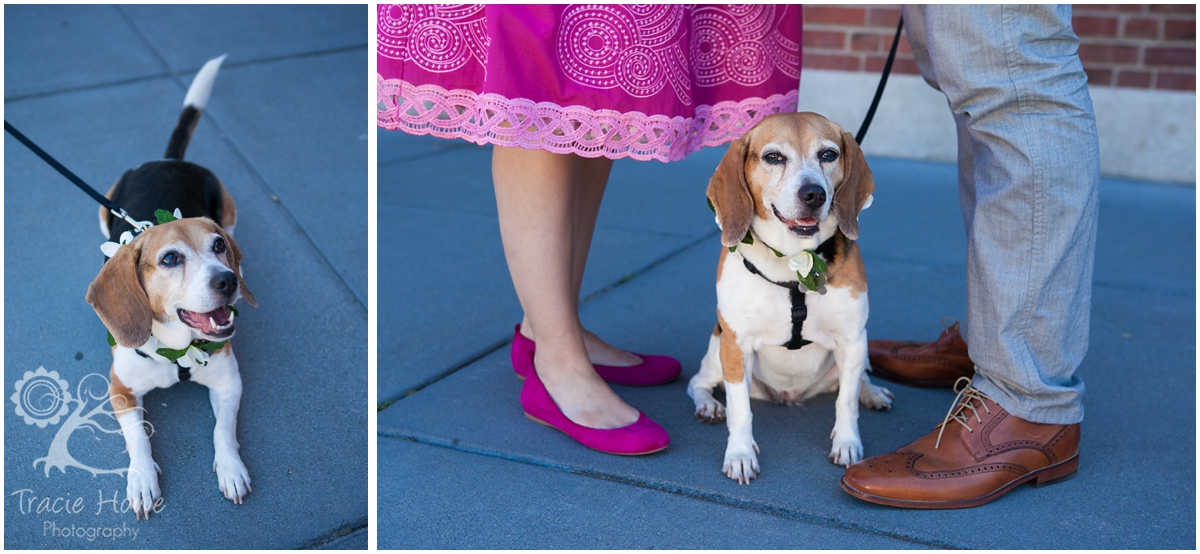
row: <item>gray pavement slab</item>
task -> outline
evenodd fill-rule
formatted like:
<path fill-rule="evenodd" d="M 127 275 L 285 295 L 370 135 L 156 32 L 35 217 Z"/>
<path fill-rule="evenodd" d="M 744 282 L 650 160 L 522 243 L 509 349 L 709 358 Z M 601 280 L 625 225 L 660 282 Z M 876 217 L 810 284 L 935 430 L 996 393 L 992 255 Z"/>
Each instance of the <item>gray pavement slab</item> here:
<path fill-rule="evenodd" d="M 777 517 L 856 532 L 831 535 L 827 548 L 871 548 L 881 536 L 921 547 L 996 548 L 1195 548 L 1195 189 L 1107 180 L 1103 182 L 1090 351 L 1078 373 L 1088 384 L 1080 473 L 1075 478 L 1047 488 L 1020 487 L 991 504 L 965 511 L 907 511 L 866 504 L 846 495 L 837 484 L 843 470 L 827 462 L 834 396 L 824 395 L 796 408 L 753 402 L 763 473 L 751 486 L 739 486 L 719 472 L 728 431 L 695 422 L 685 382 L 698 368 L 714 318 L 713 272 L 720 246 L 714 235 L 658 260 L 654 266 L 583 304 L 580 315 L 590 329 L 625 349 L 673 355 L 684 363 L 684 378 L 668 385 L 643 389 L 616 387 L 617 393 L 665 427 L 673 442 L 663 453 L 637 458 L 609 456 L 582 448 L 560 432 L 528 422 L 519 405 L 520 382 L 513 376 L 505 344 L 379 412 L 380 452 L 393 448 L 397 453 L 381 463 L 380 518 L 398 529 L 380 534 L 380 547 L 415 544 L 457 547 L 556 547 L 571 538 L 563 535 L 529 538 L 477 514 L 512 511 L 514 495 L 533 500 L 597 493 L 619 484 L 628 496 L 653 491 Z M 862 247 L 871 284 L 872 316 L 868 329 L 871 336 L 932 340 L 940 330 L 940 317 L 961 317 L 965 306 L 965 247 L 953 165 L 872 158 L 877 185 L 875 205 L 862 215 Z M 862 411 L 860 424 L 867 456 L 891 451 L 935 427 L 953 400 L 953 392 L 906 387 L 875 380 L 896 392 L 896 406 L 888 412 Z M 646 205 L 675 207 L 677 222 L 712 221 L 706 207 L 689 204 L 708 180 L 697 167 L 687 178 L 693 188 L 639 190 L 613 176 L 600 227 L 608 214 L 641 210 Z M 567 505 L 563 500 L 547 514 L 516 517 L 581 522 L 574 529 L 605 529 L 612 512 L 601 502 Z M 479 344 L 511 333 L 511 322 L 502 321 L 464 336 L 445 336 L 441 342 Z M 655 547 L 688 547 L 675 536 L 640 543 L 638 533 L 615 530 L 604 535 L 613 543 Z M 415 506 L 433 506 L 446 497 L 472 507 L 457 515 L 440 506 L 438 519 L 408 516 Z M 426 152 L 452 179 L 463 172 L 452 160 L 460 152 Z M 456 266 L 431 260 L 420 282 L 439 283 Z M 504 282 L 505 267 L 487 265 L 474 272 L 478 281 Z M 1129 282 L 1130 261 L 1154 276 Z M 435 193 L 447 199 L 468 192 L 460 183 Z M 460 310 L 418 317 L 466 321 Z M 441 289 L 410 285 L 406 294 L 416 298 Z M 544 491 L 520 487 L 531 470 Z M 1154 378 L 1133 377 L 1152 358 Z M 491 236 L 475 243 L 481 252 L 499 245 Z M 407 346 L 417 357 L 437 339 Z M 434 467 L 444 479 L 421 479 L 425 467 Z M 409 526 L 421 530 L 421 539 L 401 534 Z M 481 473 L 492 478 L 487 485 L 472 485 Z M 447 210 L 446 221 L 470 220 Z M 389 347 L 381 326 L 380 352 Z M 588 478 L 595 484 L 578 486 L 574 481 Z M 381 305 L 387 301 L 381 273 Z M 628 517 L 651 517 L 647 509 Z"/>
<path fill-rule="evenodd" d="M 59 5 L 55 6 L 7 5 L 5 9 L 5 37 L 21 37 L 23 40 L 5 40 L 5 100 L 36 94 L 47 94 L 64 90 L 110 84 L 165 74 L 167 69 L 118 7 L 97 5 Z"/>
<path fill-rule="evenodd" d="M 581 475 L 562 469 L 381 437 L 379 450 L 381 486 L 391 490 L 406 490 L 408 495 L 379 495 L 379 544 L 401 549 L 652 549 L 824 549 L 857 538 L 864 548 L 893 550 L 923 547 L 898 537 L 862 533 L 860 529 L 836 526 L 725 504 L 714 499 L 689 496 Z M 428 487 L 429 482 L 448 483 L 447 487 Z"/>
<path fill-rule="evenodd" d="M 95 204 L 11 137 L 5 136 L 5 419 L 5 548 L 297 548 L 339 544 L 364 548 L 367 520 L 367 404 L 366 309 L 349 283 L 366 282 L 365 263 L 330 261 L 311 238 L 310 222 L 294 216 L 291 205 L 271 199 L 270 189 L 291 190 L 285 181 L 308 179 L 307 168 L 277 169 L 259 160 L 306 150 L 325 165 L 319 172 L 330 176 L 341 155 L 347 189 L 357 186 L 365 199 L 365 147 L 320 148 L 314 140 L 291 138 L 310 130 L 296 120 L 279 119 L 271 148 L 255 144 L 254 126 L 233 124 L 223 105 L 266 106 L 277 90 L 255 88 L 252 72 L 280 75 L 279 67 L 291 64 L 289 71 L 330 74 L 329 62 L 346 52 L 325 53 L 318 42 L 297 60 L 243 58 L 243 65 L 222 69 L 214 87 L 212 108 L 198 126 L 186 158 L 210 168 L 225 182 L 240 211 L 236 239 L 244 254 L 244 277 L 262 307 L 242 306 L 235 346 L 245 386 L 237 428 L 243 458 L 255 488 L 239 507 L 221 497 L 211 466 L 213 416 L 204 387 L 189 382 L 146 395 L 147 420 L 155 426 L 150 445 L 162 471 L 163 511 L 140 523 L 121 509 L 126 487 L 123 475 L 83 469 L 115 470 L 129 464 L 124 444 L 110 415 L 90 412 L 105 401 L 110 356 L 102 324 L 83 298 L 103 259 Z M 186 83 L 166 74 L 113 83 L 103 77 L 106 64 L 121 68 L 122 57 L 138 48 L 128 45 L 112 60 L 96 59 L 97 72 L 80 86 L 62 89 L 58 83 L 29 81 L 32 93 L 18 100 L 6 89 L 5 117 L 92 185 L 105 191 L 125 169 L 161 156 L 182 104 Z M 6 76 L 36 74 L 27 67 L 100 47 L 83 40 L 42 53 L 17 47 L 42 26 L 6 27 Z M 342 103 L 357 103 L 366 82 L 356 85 L 308 83 L 311 104 L 292 99 L 297 113 L 329 111 L 318 123 L 331 126 L 328 101 L 349 90 Z M 30 408 L 55 404 L 54 397 L 38 393 L 65 389 L 58 403 L 88 420 L 34 413 L 29 422 L 15 411 L 20 401 Z M 70 19 L 78 34 L 102 41 L 105 17 Z M 58 7 L 19 6 L 25 22 L 63 17 Z M 325 9 L 275 7 L 284 19 L 329 18 Z M 366 244 L 366 218 L 343 222 L 346 239 Z M 220 18 L 196 19 L 219 36 Z M 144 54 L 157 58 L 165 54 L 143 43 Z M 130 16 L 141 25 L 168 25 L 162 22 Z M 57 376 L 53 381 L 37 373 L 39 367 Z M 361 15 L 361 5 L 341 8 Z M 9 88 L 25 83 L 8 79 Z M 352 68 L 339 75 L 350 80 Z M 35 462 L 45 456 L 57 463 Z"/>
<path fill-rule="evenodd" d="M 291 9 L 268 5 L 144 5 L 119 6 L 171 69 L 177 72 L 195 72 L 215 53 L 229 53 L 228 64 L 235 65 L 245 62 L 311 55 L 315 53 L 365 49 L 368 37 L 362 30 L 368 15 L 366 5 L 308 5 Z M 366 78 L 366 60 L 359 51 L 349 74 L 330 74 L 324 66 L 307 67 L 290 75 L 294 78 L 307 73 L 326 76 L 331 79 L 348 78 L 356 82 Z M 283 92 L 307 89 L 290 79 L 277 79 L 274 83 Z M 362 108 L 361 98 L 355 98 L 354 107 Z M 289 95 L 273 95 L 276 101 Z M 361 108 L 354 114 L 364 116 Z M 323 102 L 316 107 L 329 108 Z"/>
<path fill-rule="evenodd" d="M 379 181 L 379 274 L 379 299 L 380 367 L 378 387 L 381 404 L 395 399 L 512 337 L 512 327 L 520 321 L 520 311 L 503 256 L 491 179 L 491 147 L 380 130 L 380 158 Z M 667 173 L 667 164 L 624 161 L 615 163 L 608 197 L 603 204 L 581 293 L 585 297 L 627 278 L 663 258 L 713 234 L 711 213 L 672 205 L 658 205 L 661 198 L 686 198 L 686 202 L 705 206 L 703 192 L 692 194 L 696 182 L 705 182 L 721 156 L 715 148 L 672 166 L 678 175 Z M 447 312 L 460 313 L 459 317 L 442 317 Z M 651 218 L 655 210 L 666 215 Z"/>
<path fill-rule="evenodd" d="M 367 136 L 359 97 L 367 85 L 367 67 L 362 48 L 287 58 L 221 71 L 228 94 L 213 97 L 209 112 L 220 129 L 260 176 L 269 193 L 279 198 L 299 225 L 352 289 L 360 304 L 367 304 L 367 242 L 364 230 L 367 217 Z M 316 10 L 305 19 L 323 19 L 330 7 L 310 6 Z M 357 16 L 355 6 L 337 6 L 337 12 Z M 350 31 L 361 26 L 358 18 L 351 18 Z"/>

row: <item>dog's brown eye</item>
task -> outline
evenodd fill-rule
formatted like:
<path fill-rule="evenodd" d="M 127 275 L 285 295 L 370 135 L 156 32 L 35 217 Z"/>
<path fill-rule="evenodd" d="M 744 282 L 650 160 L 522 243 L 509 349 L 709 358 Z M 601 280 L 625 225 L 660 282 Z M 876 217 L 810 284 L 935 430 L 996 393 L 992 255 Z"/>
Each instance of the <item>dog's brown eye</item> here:
<path fill-rule="evenodd" d="M 832 149 L 828 149 L 823 151 L 818 154 L 819 159 L 822 163 L 826 163 L 834 161 L 838 158 L 838 152 Z"/>
<path fill-rule="evenodd" d="M 226 248 L 226 244 L 223 238 L 219 237 L 214 241 L 212 248 L 213 252 L 219 254 L 225 252 Z"/>
<path fill-rule="evenodd" d="M 777 152 L 769 152 L 763 155 L 763 159 L 766 163 L 774 165 L 782 164 L 786 162 L 787 158 L 781 154 Z"/>
<path fill-rule="evenodd" d="M 164 254 L 160 260 L 160 264 L 166 267 L 174 267 L 183 262 L 183 256 L 174 251 Z"/>

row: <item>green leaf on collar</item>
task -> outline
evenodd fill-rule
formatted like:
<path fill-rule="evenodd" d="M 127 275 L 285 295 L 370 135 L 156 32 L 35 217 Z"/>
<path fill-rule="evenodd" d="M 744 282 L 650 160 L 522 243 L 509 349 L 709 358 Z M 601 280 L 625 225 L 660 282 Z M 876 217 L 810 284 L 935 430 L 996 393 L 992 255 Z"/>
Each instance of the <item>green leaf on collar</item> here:
<path fill-rule="evenodd" d="M 225 345 L 227 341 L 213 342 L 215 341 L 204 341 L 206 342 L 193 343 L 193 345 L 200 349 L 207 352 L 211 352 L 217 350 L 221 348 Z"/>
<path fill-rule="evenodd" d="M 746 234 L 740 242 L 749 245 L 754 245 L 754 240 L 750 230 L 747 230 Z"/>
<path fill-rule="evenodd" d="M 812 273 L 817 274 L 822 274 L 826 273 L 828 269 L 827 264 L 822 258 L 814 253 L 813 258 L 813 268 Z"/>
<path fill-rule="evenodd" d="M 165 210 L 161 209 L 157 209 L 154 213 L 156 218 L 157 218 L 158 224 L 164 224 L 173 221 L 177 219 L 172 212 Z"/>
<path fill-rule="evenodd" d="M 828 268 L 827 264 L 819 255 L 809 250 L 813 263 L 808 276 L 804 276 L 797 272 L 798 281 L 810 291 L 823 293 L 823 288 L 827 281 L 826 275 Z"/>
<path fill-rule="evenodd" d="M 797 271 L 797 277 L 799 282 L 810 291 L 816 292 L 820 292 L 827 281 L 826 276 L 815 272 L 806 277 L 800 275 Z"/>
<path fill-rule="evenodd" d="M 172 362 L 176 362 L 180 358 L 187 352 L 187 348 L 181 349 L 171 349 L 163 347 L 156 350 L 156 353 Z"/>
<path fill-rule="evenodd" d="M 797 278 L 800 284 L 809 290 L 816 290 L 816 275 L 801 276 L 799 272 L 796 272 Z"/>
<path fill-rule="evenodd" d="M 240 317 L 240 315 L 237 309 L 232 305 L 226 305 L 227 308 L 232 312 L 235 317 Z"/>
<path fill-rule="evenodd" d="M 781 258 L 785 256 L 780 252 L 771 247 L 764 242 L 763 244 L 774 253 L 777 257 Z"/>
<path fill-rule="evenodd" d="M 110 346 L 111 347 L 115 347 L 117 344 L 111 332 L 107 332 L 107 341 Z"/>
<path fill-rule="evenodd" d="M 736 252 L 737 246 L 738 245 L 735 245 L 733 246 L 728 247 L 730 253 Z"/>
<path fill-rule="evenodd" d="M 709 208 L 714 213 L 716 213 L 715 207 L 711 200 L 711 199 L 706 196 L 706 201 Z"/>

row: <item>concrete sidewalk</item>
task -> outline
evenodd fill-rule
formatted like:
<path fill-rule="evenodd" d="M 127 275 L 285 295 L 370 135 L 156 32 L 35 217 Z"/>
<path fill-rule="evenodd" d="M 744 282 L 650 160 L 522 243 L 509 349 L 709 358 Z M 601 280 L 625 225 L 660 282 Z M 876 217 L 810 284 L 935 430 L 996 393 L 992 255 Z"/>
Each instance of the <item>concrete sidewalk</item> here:
<path fill-rule="evenodd" d="M 832 394 L 792 408 L 754 402 L 755 430 L 763 472 L 750 486 L 739 486 L 720 472 L 727 430 L 695 422 L 685 383 L 697 369 L 715 318 L 714 268 L 720 246 L 703 190 L 724 149 L 708 149 L 677 163 L 617 161 L 612 174 L 583 287 L 585 326 L 628 350 L 674 355 L 684 363 L 684 378 L 661 387 L 616 389 L 617 393 L 665 427 L 673 439 L 669 449 L 651 456 L 627 458 L 589 451 L 555 430 L 527 421 L 518 401 L 521 384 L 510 369 L 508 341 L 521 314 L 502 254 L 490 177 L 490 148 L 382 131 L 379 135 L 379 547 L 384 548 L 998 548 L 1195 548 L 1195 332 L 1195 188 L 1104 179 L 1089 353 L 1079 372 L 1088 385 L 1080 471 L 1075 478 L 1042 490 L 1024 486 L 981 508 L 951 511 L 909 511 L 866 504 L 845 494 L 837 484 L 843 470 L 826 461 L 834 412 Z M 939 319 L 965 312 L 965 243 L 952 165 L 870 158 L 877 182 L 874 206 L 862 215 L 861 245 L 871 283 L 870 336 L 932 340 L 941 330 Z M 860 423 L 867 456 L 888 452 L 927 432 L 942 420 L 953 399 L 952 391 L 916 389 L 877 380 L 896 392 L 895 408 L 887 412 L 863 411 Z"/>
<path fill-rule="evenodd" d="M 163 510 L 147 522 L 119 509 L 125 498 L 125 477 L 107 472 L 129 465 L 124 444 L 110 416 L 90 412 L 105 400 L 111 357 L 103 325 L 83 297 L 102 264 L 96 204 L 10 136 L 4 139 L 5 548 L 363 548 L 367 547 L 368 418 L 374 416 L 367 402 L 367 141 L 363 94 L 367 86 L 367 6 L 9 6 L 5 7 L 5 118 L 81 177 L 103 192 L 128 168 L 161 157 L 180 111 L 187 86 L 205 60 L 228 53 L 186 157 L 221 177 L 238 205 L 237 239 L 244 256 L 244 276 L 262 307 L 242 306 L 236 345 L 244 386 L 237 436 L 254 488 L 240 507 L 222 498 L 212 469 L 214 417 L 204 388 L 189 382 L 146 395 L 147 420 L 154 426 L 151 447 L 162 472 Z M 54 418 L 60 404 L 69 413 Z"/>

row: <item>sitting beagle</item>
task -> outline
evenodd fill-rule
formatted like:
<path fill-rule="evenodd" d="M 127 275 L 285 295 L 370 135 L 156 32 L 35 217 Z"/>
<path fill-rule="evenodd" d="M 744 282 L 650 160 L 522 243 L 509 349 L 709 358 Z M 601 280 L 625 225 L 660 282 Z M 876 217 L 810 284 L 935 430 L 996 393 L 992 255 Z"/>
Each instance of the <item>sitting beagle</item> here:
<path fill-rule="evenodd" d="M 207 386 L 216 421 L 214 433 L 215 458 L 213 466 L 223 496 L 238 504 L 250 490 L 250 478 L 240 456 L 235 426 L 242 388 L 238 364 L 229 341 L 235 332 L 233 304 L 243 298 L 252 306 L 258 306 L 241 275 L 241 252 L 232 237 L 237 210 L 225 187 L 211 171 L 182 159 L 212 89 L 223 56 L 206 63 L 189 88 L 181 115 L 163 159 L 145 163 L 123 174 L 106 195 L 136 219 L 151 219 L 156 210 L 176 210 L 184 218 L 152 226 L 123 246 L 117 247 L 89 287 L 86 297 L 111 334 L 113 361 L 110 373 L 110 400 L 123 432 L 130 461 L 127 477 L 127 496 L 137 518 L 157 509 L 161 496 L 156 473 L 162 473 L 152 457 L 147 430 L 153 427 L 143 421 L 143 394 L 188 379 Z M 101 229 L 107 237 L 117 237 L 133 226 L 100 208 Z"/>
<path fill-rule="evenodd" d="M 757 446 L 752 433 L 751 397 L 793 405 L 824 392 L 838 391 L 830 461 L 848 467 L 863 457 L 858 425 L 858 402 L 878 410 L 891 407 L 893 393 L 870 383 L 866 374 L 868 301 L 866 275 L 857 245 L 859 212 L 871 203 L 874 179 L 853 136 L 814 112 L 770 115 L 730 146 L 709 182 L 707 193 L 722 231 L 722 249 L 717 269 L 717 323 L 699 370 L 687 386 L 699 421 L 714 423 L 727 419 L 729 434 L 722 472 L 743 485 L 758 476 Z M 727 408 L 713 397 L 712 390 L 724 385 Z"/>

